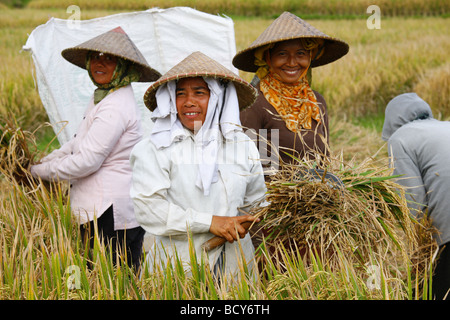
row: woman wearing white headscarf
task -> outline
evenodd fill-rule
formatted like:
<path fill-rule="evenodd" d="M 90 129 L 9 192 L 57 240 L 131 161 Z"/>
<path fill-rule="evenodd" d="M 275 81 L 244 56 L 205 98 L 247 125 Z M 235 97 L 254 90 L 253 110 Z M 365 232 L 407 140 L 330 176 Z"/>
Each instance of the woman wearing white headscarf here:
<path fill-rule="evenodd" d="M 240 214 L 239 208 L 245 208 L 258 203 L 264 199 L 266 189 L 258 151 L 255 145 L 243 132 L 239 125 L 239 110 L 251 104 L 255 98 L 255 90 L 246 82 L 213 60 L 201 53 L 195 52 L 170 70 L 149 88 L 144 97 L 144 102 L 153 113 L 154 126 L 151 135 L 135 146 L 130 159 L 133 170 L 133 180 L 131 192 L 137 220 L 146 231 L 155 236 L 155 244 L 148 256 L 150 269 L 157 263 L 166 261 L 168 257 L 177 257 L 185 263 L 190 263 L 189 236 L 199 260 L 202 252 L 201 245 L 214 236 L 220 236 L 228 240 L 224 245 L 210 251 L 207 258 L 211 268 L 219 266 L 227 273 L 235 273 L 238 269 L 242 250 L 246 263 L 252 264 L 254 249 L 250 238 L 242 223 L 256 220 L 254 216 Z"/>

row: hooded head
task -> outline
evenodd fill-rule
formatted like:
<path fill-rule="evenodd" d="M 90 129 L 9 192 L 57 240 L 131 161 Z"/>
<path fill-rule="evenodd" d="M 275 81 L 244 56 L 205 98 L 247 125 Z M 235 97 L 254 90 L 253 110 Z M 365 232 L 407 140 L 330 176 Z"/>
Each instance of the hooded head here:
<path fill-rule="evenodd" d="M 429 105 L 415 93 L 405 93 L 394 98 L 387 104 L 385 112 L 385 119 L 382 132 L 382 139 L 386 141 L 394 134 L 394 132 L 402 126 L 415 120 L 433 118 L 431 109 Z"/>

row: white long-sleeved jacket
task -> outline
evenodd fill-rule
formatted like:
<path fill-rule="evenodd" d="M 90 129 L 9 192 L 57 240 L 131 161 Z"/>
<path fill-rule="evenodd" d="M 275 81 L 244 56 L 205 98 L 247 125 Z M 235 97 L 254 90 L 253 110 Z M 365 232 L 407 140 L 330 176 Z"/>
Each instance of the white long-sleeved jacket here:
<path fill-rule="evenodd" d="M 155 246 L 148 256 L 150 268 L 156 260 L 158 264 L 160 259 L 166 260 L 166 254 L 171 257 L 178 256 L 180 260 L 189 263 L 188 231 L 191 235 L 198 260 L 201 256 L 201 245 L 214 236 L 209 230 L 213 215 L 224 216 L 237 216 L 239 207 L 244 208 L 264 198 L 266 190 L 259 153 L 253 142 L 243 132 L 237 132 L 232 139 L 224 140 L 219 149 L 218 158 L 219 180 L 211 185 L 209 196 L 205 196 L 202 190 L 195 185 L 198 169 L 193 134 L 186 130 L 187 137 L 166 148 L 157 149 L 150 139 L 145 139 L 136 145 L 132 152 L 130 160 L 133 170 L 133 181 L 131 193 L 134 203 L 137 220 L 146 231 L 156 237 Z M 225 272 L 233 274 L 238 270 L 240 255 L 239 242 L 225 243 Z M 239 241 L 247 263 L 253 263 L 254 249 L 249 234 Z M 211 251 L 208 257 L 210 267 L 214 266 L 222 247 Z"/>
<path fill-rule="evenodd" d="M 115 91 L 108 95 L 95 106 L 91 99 L 82 122 L 73 138 L 58 149 L 42 159 L 41 163 L 31 167 L 31 173 L 45 180 L 67 180 L 71 183 L 70 194 L 71 208 L 80 224 L 93 220 L 94 216 L 99 217 L 109 206 L 113 205 L 115 229 L 129 229 L 139 226 L 135 218 L 133 206 L 129 193 L 131 185 L 131 170 L 129 159 L 131 151 L 135 144 L 141 140 L 142 136 L 140 117 L 140 112 L 136 103 L 132 87 L 128 85 Z"/>

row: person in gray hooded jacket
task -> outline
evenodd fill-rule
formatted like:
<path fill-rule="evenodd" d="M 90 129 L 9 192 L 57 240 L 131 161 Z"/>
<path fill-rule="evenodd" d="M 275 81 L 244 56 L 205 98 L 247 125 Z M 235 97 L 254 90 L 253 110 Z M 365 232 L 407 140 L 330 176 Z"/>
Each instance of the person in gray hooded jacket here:
<path fill-rule="evenodd" d="M 449 247 L 450 241 L 450 122 L 434 119 L 430 106 L 415 93 L 405 93 L 394 98 L 388 103 L 385 112 L 385 119 L 382 134 L 382 139 L 388 142 L 388 153 L 394 170 L 393 175 L 404 175 L 396 181 L 406 188 L 406 195 L 411 213 L 417 216 L 427 213 L 438 232 L 435 236 L 436 241 L 440 248 L 433 280 L 433 295 L 437 299 L 449 298 L 447 292 L 450 287 L 450 251 Z"/>

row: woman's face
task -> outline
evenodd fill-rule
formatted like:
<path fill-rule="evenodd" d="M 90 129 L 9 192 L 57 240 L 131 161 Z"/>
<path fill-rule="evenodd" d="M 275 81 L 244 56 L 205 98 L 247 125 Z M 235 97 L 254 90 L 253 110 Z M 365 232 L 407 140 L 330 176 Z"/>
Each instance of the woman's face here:
<path fill-rule="evenodd" d="M 111 80 L 115 69 L 117 64 L 117 57 L 112 55 L 107 54 L 103 53 L 95 52 L 91 54 L 90 67 L 90 71 L 93 78 L 96 83 L 101 84 L 108 84 Z"/>
<path fill-rule="evenodd" d="M 310 52 L 302 47 L 301 40 L 295 39 L 281 42 L 275 45 L 270 51 L 269 64 L 274 72 L 280 76 L 283 83 L 291 85 L 299 80 L 305 70 L 309 67 L 310 59 Z"/>
<path fill-rule="evenodd" d="M 176 88 L 176 104 L 179 120 L 185 127 L 192 131 L 201 127 L 206 117 L 210 93 L 207 83 L 200 77 L 196 77 L 194 78 L 184 78 L 178 81 Z"/>

